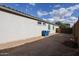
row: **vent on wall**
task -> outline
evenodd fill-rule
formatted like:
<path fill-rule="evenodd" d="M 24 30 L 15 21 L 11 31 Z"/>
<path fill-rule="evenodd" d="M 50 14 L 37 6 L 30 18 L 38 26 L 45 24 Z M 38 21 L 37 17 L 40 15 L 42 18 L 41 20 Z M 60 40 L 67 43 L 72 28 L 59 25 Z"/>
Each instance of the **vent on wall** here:
<path fill-rule="evenodd" d="M 36 22 L 40 25 L 43 23 L 40 21 Z"/>
<path fill-rule="evenodd" d="M 38 21 L 37 24 L 42 25 L 46 25 L 46 22 L 44 22 Z"/>

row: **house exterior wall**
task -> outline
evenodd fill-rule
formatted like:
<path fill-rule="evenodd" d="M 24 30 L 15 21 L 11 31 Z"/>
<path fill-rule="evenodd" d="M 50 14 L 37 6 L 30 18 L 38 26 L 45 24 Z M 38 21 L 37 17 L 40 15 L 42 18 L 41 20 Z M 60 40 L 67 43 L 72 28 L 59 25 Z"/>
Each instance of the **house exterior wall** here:
<path fill-rule="evenodd" d="M 13 14 L 2 11 L 0 11 L 0 43 L 4 43 L 14 41 L 25 39 L 32 37 L 41 36 L 41 31 L 44 30 L 48 30 L 48 25 L 46 22 L 46 25 L 40 25 L 37 23 L 38 21 L 28 18 L 23 17 Z M 50 33 L 55 33 L 55 28 L 57 27 L 54 26 L 55 27 L 53 31 L 53 29 L 49 30 L 52 32 Z M 53 25 L 51 25 L 51 29 L 53 26 Z"/>
<path fill-rule="evenodd" d="M 59 28 L 58 26 L 54 25 L 50 25 L 50 33 L 56 33 L 56 29 Z"/>

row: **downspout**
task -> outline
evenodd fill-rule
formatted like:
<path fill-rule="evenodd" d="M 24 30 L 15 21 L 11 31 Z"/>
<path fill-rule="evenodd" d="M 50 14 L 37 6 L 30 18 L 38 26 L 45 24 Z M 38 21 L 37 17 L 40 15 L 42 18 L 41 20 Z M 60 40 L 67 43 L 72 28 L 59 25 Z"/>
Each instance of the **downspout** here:
<path fill-rule="evenodd" d="M 48 29 L 50 32 L 50 24 L 48 24 Z"/>

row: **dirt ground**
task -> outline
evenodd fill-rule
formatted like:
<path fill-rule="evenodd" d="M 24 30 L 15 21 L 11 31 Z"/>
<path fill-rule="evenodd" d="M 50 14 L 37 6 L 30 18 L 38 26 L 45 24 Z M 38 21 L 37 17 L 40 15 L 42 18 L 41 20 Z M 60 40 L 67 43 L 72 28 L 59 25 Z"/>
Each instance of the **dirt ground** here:
<path fill-rule="evenodd" d="M 79 51 L 78 50 L 79 48 L 75 48 L 69 46 L 64 44 L 65 41 L 70 41 L 72 39 L 72 35 L 68 34 L 56 34 L 48 37 L 46 37 L 42 39 L 31 43 L 25 44 L 22 45 L 14 48 L 6 49 L 0 51 L 0 55 L 5 56 L 78 56 L 79 55 Z"/>

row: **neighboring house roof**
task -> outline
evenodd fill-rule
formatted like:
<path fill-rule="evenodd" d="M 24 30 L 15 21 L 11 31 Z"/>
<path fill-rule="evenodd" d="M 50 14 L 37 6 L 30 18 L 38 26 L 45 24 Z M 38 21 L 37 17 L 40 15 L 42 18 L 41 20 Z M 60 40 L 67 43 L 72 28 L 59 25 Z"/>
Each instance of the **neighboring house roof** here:
<path fill-rule="evenodd" d="M 0 10 L 10 13 L 24 17 L 28 18 L 39 21 L 44 22 L 50 24 L 51 24 L 53 25 L 54 24 L 47 21 L 41 19 L 30 15 L 28 14 L 26 14 L 22 12 L 11 8 L 4 5 L 0 5 Z"/>

